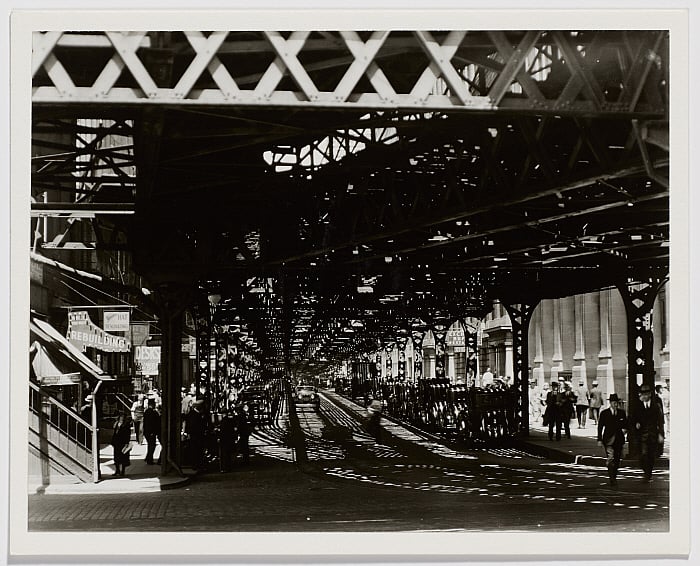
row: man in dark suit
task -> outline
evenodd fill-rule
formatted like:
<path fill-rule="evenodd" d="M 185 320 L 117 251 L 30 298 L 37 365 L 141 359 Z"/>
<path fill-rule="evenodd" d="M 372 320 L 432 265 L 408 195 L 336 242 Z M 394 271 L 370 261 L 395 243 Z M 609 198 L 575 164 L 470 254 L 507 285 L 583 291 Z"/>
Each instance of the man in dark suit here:
<path fill-rule="evenodd" d="M 598 421 L 597 432 L 598 445 L 605 447 L 606 457 L 606 462 L 609 478 L 609 484 L 613 487 L 617 485 L 616 478 L 622 455 L 622 451 L 625 440 L 625 435 L 628 425 L 627 416 L 624 410 L 619 408 L 619 399 L 616 393 L 612 393 L 609 397 L 609 407 L 601 412 Z"/>
<path fill-rule="evenodd" d="M 159 413 L 157 412 L 155 399 L 148 399 L 148 408 L 145 410 L 143 418 L 143 435 L 147 442 L 147 451 L 145 459 L 146 463 L 150 465 L 155 464 L 153 459 L 156 446 L 156 440 L 160 437 L 161 417 Z"/>
<path fill-rule="evenodd" d="M 640 442 L 640 464 L 644 473 L 643 482 L 650 483 L 655 459 L 662 449 L 664 440 L 664 420 L 663 409 L 653 397 L 650 385 L 644 383 L 640 389 L 640 402 L 634 414 L 633 425 Z"/>

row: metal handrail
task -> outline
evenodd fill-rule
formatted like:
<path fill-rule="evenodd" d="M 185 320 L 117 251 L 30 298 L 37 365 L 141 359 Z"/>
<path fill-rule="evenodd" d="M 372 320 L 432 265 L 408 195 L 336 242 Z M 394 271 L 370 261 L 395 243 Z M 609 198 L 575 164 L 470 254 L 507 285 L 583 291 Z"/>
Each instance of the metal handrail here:
<path fill-rule="evenodd" d="M 92 440 L 94 429 L 92 425 L 83 419 L 77 414 L 57 400 L 41 391 L 40 387 L 30 381 L 30 393 L 29 406 L 30 410 L 38 415 L 44 415 L 48 423 L 65 435 L 72 441 L 79 445 L 88 452 L 92 453 Z"/>
<path fill-rule="evenodd" d="M 86 427 L 92 430 L 92 425 L 83 419 L 76 413 L 71 409 L 62 404 L 62 403 L 49 395 L 43 394 L 44 398 L 50 403 L 57 406 L 60 409 L 68 413 L 80 423 Z M 37 393 L 41 393 L 40 388 L 35 384 L 29 381 L 30 388 L 35 390 Z"/>
<path fill-rule="evenodd" d="M 131 411 L 131 408 L 133 404 L 130 398 L 123 393 L 119 392 L 115 392 L 107 395 L 111 395 L 116 399 L 129 411 Z M 128 402 L 124 400 L 125 397 L 128 401 Z"/>

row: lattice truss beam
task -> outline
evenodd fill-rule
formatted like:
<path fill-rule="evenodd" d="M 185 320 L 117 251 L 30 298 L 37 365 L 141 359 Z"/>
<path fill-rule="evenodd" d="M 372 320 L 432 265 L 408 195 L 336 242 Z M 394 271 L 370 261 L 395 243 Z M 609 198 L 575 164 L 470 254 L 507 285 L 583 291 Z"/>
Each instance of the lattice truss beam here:
<path fill-rule="evenodd" d="M 34 79 L 33 102 L 41 104 L 111 103 L 116 104 L 223 105 L 303 107 L 343 107 L 399 109 L 492 111 L 496 110 L 544 113 L 632 113 L 663 115 L 665 107 L 668 38 L 666 32 L 602 31 L 444 31 L 279 31 L 91 32 L 35 32 L 32 65 Z"/>

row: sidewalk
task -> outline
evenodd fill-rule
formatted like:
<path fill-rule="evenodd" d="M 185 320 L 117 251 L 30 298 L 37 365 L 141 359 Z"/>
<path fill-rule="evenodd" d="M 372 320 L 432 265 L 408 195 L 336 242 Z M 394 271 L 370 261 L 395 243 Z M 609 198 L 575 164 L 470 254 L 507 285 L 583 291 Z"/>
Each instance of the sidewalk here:
<path fill-rule="evenodd" d="M 571 440 L 563 436 L 561 441 L 549 440 L 547 428 L 536 424 L 531 424 L 529 437 L 519 440 L 520 444 L 532 452 L 552 460 L 563 462 L 595 466 L 605 466 L 605 460 L 604 449 L 597 445 L 597 429 L 595 423 L 589 421 L 584 429 L 580 429 L 573 420 L 570 428 Z M 664 454 L 655 462 L 655 468 L 668 470 L 670 458 L 669 440 L 667 439 L 664 445 Z M 637 466 L 637 458 L 627 459 L 627 450 L 630 445 L 626 444 L 623 453 L 622 466 Z"/>
<path fill-rule="evenodd" d="M 131 463 L 126 469 L 126 476 L 114 476 L 115 469 L 113 459 L 113 449 L 111 445 L 103 445 L 100 450 L 100 464 L 101 480 L 97 483 L 85 483 L 72 476 L 61 476 L 54 479 L 51 484 L 42 487 L 40 479 L 30 478 L 29 487 L 29 493 L 62 494 L 102 494 L 143 493 L 159 491 L 179 487 L 189 483 L 190 477 L 170 476 L 160 476 L 161 468 L 159 464 L 148 465 L 145 461 L 147 446 L 145 442 L 141 445 L 134 443 L 131 454 Z M 159 443 L 155 451 L 155 460 L 159 456 L 161 448 Z"/>

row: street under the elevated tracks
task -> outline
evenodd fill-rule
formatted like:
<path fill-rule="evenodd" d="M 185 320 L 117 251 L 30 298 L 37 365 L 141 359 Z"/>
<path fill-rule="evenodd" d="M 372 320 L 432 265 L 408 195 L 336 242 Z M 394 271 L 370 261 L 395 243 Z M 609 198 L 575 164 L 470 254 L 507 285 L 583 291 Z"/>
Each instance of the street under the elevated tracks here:
<path fill-rule="evenodd" d="M 253 454 L 249 466 L 237 465 L 232 472 L 220 473 L 216 464 L 184 487 L 155 493 L 85 494 L 51 494 L 29 496 L 29 529 L 39 531 L 77 530 L 108 531 L 196 531 L 265 532 L 540 531 L 613 532 L 664 532 L 669 530 L 669 493 L 668 470 L 656 470 L 652 484 L 642 484 L 640 471 L 631 460 L 620 471 L 618 488 L 608 488 L 605 467 L 556 462 L 518 447 L 470 449 L 383 418 L 382 435 L 379 443 L 365 430 L 363 408 L 329 390 L 321 392 L 320 411 L 297 410 L 307 462 L 300 464 L 298 452 L 289 445 L 290 416 L 285 402 L 271 425 L 258 426 L 251 439 Z"/>

